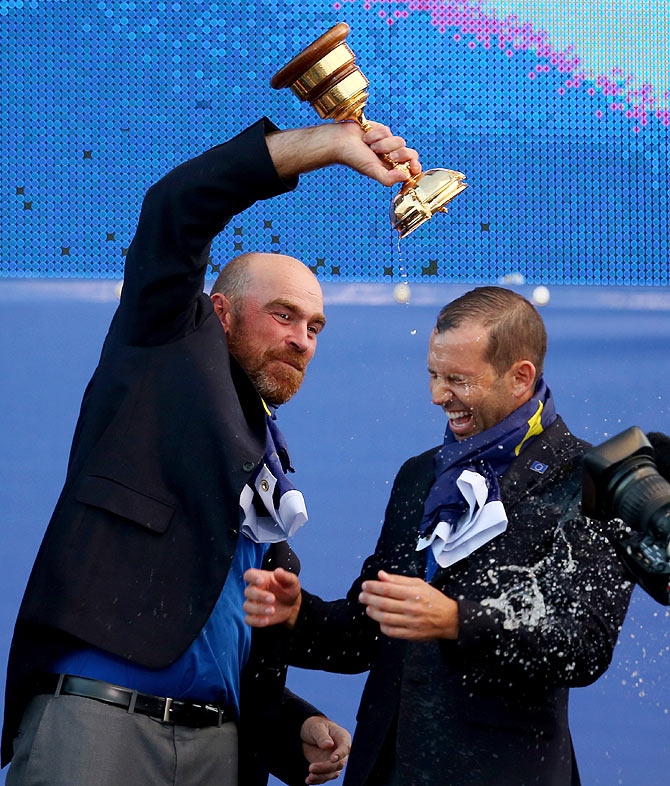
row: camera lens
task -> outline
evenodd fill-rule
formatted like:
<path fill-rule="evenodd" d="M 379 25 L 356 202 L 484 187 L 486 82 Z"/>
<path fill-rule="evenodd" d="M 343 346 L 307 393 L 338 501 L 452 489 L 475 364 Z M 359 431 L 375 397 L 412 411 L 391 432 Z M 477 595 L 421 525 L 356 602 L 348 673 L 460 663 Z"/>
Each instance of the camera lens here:
<path fill-rule="evenodd" d="M 625 522 L 644 532 L 649 532 L 666 544 L 670 539 L 670 484 L 658 472 L 652 459 L 646 456 L 636 455 L 624 460 L 610 479 L 609 486 L 612 512 Z"/>

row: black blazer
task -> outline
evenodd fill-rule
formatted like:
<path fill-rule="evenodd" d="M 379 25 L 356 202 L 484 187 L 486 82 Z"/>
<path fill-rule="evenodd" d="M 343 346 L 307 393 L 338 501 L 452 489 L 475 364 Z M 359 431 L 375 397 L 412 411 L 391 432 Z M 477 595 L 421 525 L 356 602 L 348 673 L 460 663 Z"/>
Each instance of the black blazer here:
<path fill-rule="evenodd" d="M 406 462 L 396 478 L 378 545 L 345 599 L 328 603 L 306 592 L 291 646 L 291 662 L 298 666 L 345 672 L 370 671 L 358 712 L 358 723 L 345 779 L 346 786 L 372 786 L 384 781 L 390 762 L 394 760 L 398 785 L 425 786 L 443 783 L 453 786 L 566 786 L 579 783 L 567 722 L 568 687 L 592 683 L 608 666 L 632 588 L 599 525 L 584 519 L 580 512 L 580 457 L 586 445 L 571 435 L 560 418 L 515 460 L 501 480 L 501 493 L 509 520 L 506 531 L 454 566 L 438 570 L 431 584 L 459 602 L 459 640 L 412 643 L 383 636 L 357 600 L 362 580 L 376 576 L 379 569 L 423 578 L 425 555 L 415 551 L 424 502 L 433 481 L 433 458 L 436 448 Z M 529 469 L 536 459 L 548 466 L 543 475 Z"/>
<path fill-rule="evenodd" d="M 265 133 L 275 128 L 265 119 L 230 141 L 174 169 L 146 192 L 135 237 L 128 252 L 122 297 L 104 344 L 99 364 L 85 392 L 71 450 L 66 481 L 36 559 L 20 610 L 9 665 L 3 762 L 11 758 L 11 741 L 30 689 L 31 675 L 48 667 L 54 655 L 77 639 L 148 667 L 161 668 L 171 663 L 190 645 L 210 615 L 222 588 L 238 541 L 239 494 L 265 450 L 265 415 L 259 396 L 239 366 L 229 357 L 224 331 L 203 288 L 210 243 L 232 217 L 253 203 L 293 188 L 278 177 L 265 143 Z"/>

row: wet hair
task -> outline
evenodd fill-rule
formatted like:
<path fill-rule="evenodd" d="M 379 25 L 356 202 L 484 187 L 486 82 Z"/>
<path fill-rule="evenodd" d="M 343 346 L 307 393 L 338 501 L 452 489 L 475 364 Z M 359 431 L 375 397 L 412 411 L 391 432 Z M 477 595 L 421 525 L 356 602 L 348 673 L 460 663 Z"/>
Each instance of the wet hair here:
<path fill-rule="evenodd" d="M 547 337 L 543 320 L 533 305 L 522 296 L 510 290 L 494 286 L 486 286 L 473 289 L 443 307 L 438 316 L 435 329 L 439 334 L 467 323 L 479 324 L 489 330 L 485 359 L 495 368 L 498 375 L 504 375 L 517 360 L 530 360 L 536 368 L 536 381 L 542 373 L 547 344 Z"/>
<path fill-rule="evenodd" d="M 248 292 L 252 277 L 249 268 L 249 264 L 250 254 L 244 254 L 234 258 L 228 262 L 218 276 L 211 290 L 210 294 L 220 293 L 227 297 L 230 301 L 234 308 L 245 297 Z"/>

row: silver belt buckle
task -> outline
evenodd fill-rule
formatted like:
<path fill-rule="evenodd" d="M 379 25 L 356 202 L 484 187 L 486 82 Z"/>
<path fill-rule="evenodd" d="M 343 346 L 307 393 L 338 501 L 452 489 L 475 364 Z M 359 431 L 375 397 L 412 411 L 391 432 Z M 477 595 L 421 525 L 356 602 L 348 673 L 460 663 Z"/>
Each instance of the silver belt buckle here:
<path fill-rule="evenodd" d="M 170 712 L 172 707 L 173 699 L 171 698 L 166 698 L 165 703 L 162 721 L 165 722 L 171 722 L 170 716 Z"/>

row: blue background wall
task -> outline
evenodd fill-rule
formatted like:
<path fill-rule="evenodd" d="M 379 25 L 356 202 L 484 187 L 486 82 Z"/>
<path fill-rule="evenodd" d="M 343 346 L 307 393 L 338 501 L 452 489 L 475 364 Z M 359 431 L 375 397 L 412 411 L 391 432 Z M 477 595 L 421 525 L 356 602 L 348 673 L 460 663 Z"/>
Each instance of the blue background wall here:
<path fill-rule="evenodd" d="M 592 0 L 584 18 L 583 3 L 537 0 L 325 2 L 321 0 L 293 2 L 117 2 L 113 0 L 0 0 L 0 54 L 3 70 L 2 126 L 6 135 L 1 166 L 4 245 L 12 250 L 0 262 L 0 276 L 121 277 L 124 249 L 129 245 L 142 194 L 151 182 L 176 163 L 232 135 L 263 113 L 285 127 L 317 122 L 317 114 L 287 91 L 272 91 L 268 80 L 287 60 L 336 22 L 347 21 L 353 29 L 348 40 L 371 84 L 367 116 L 389 124 L 421 152 L 425 165 L 458 169 L 467 175 L 470 187 L 449 210 L 403 243 L 403 262 L 408 278 L 447 281 L 489 281 L 516 272 L 535 283 L 665 284 L 668 273 L 668 98 L 668 10 L 665 0 Z M 389 279 L 398 272 L 398 255 L 387 217 L 388 193 L 331 170 L 307 193 L 274 202 L 249 211 L 214 249 L 212 264 L 220 264 L 236 252 L 260 247 L 290 252 L 316 267 L 323 280 Z"/>
<path fill-rule="evenodd" d="M 439 306 L 461 293 L 465 286 L 413 285 L 413 299 L 407 306 L 394 303 L 390 284 L 360 284 L 345 291 L 342 285 L 326 284 L 328 324 L 301 392 L 279 413 L 297 471 L 295 480 L 307 498 L 310 521 L 292 540 L 302 561 L 304 586 L 326 598 L 342 597 L 374 547 L 393 479 L 404 459 L 440 442 L 446 424 L 441 411 L 430 403 L 425 362 L 428 335 Z M 12 625 L 35 553 L 63 481 L 67 455 L 83 389 L 95 365 L 106 329 L 115 307 L 114 282 L 37 282 L 6 282 L 0 289 L 0 367 L 8 370 L 0 390 L 0 432 L 4 441 L 0 459 L 0 662 L 6 659 Z M 670 432 L 670 400 L 666 384 L 670 373 L 670 292 L 552 287 L 552 300 L 542 311 L 550 337 L 546 375 L 564 419 L 577 435 L 597 443 L 631 425 Z M 666 786 L 670 755 L 670 612 L 637 589 L 610 668 L 595 685 L 571 692 L 571 726 L 585 786 Z M 292 670 L 289 685 L 352 730 L 363 678 Z"/>

